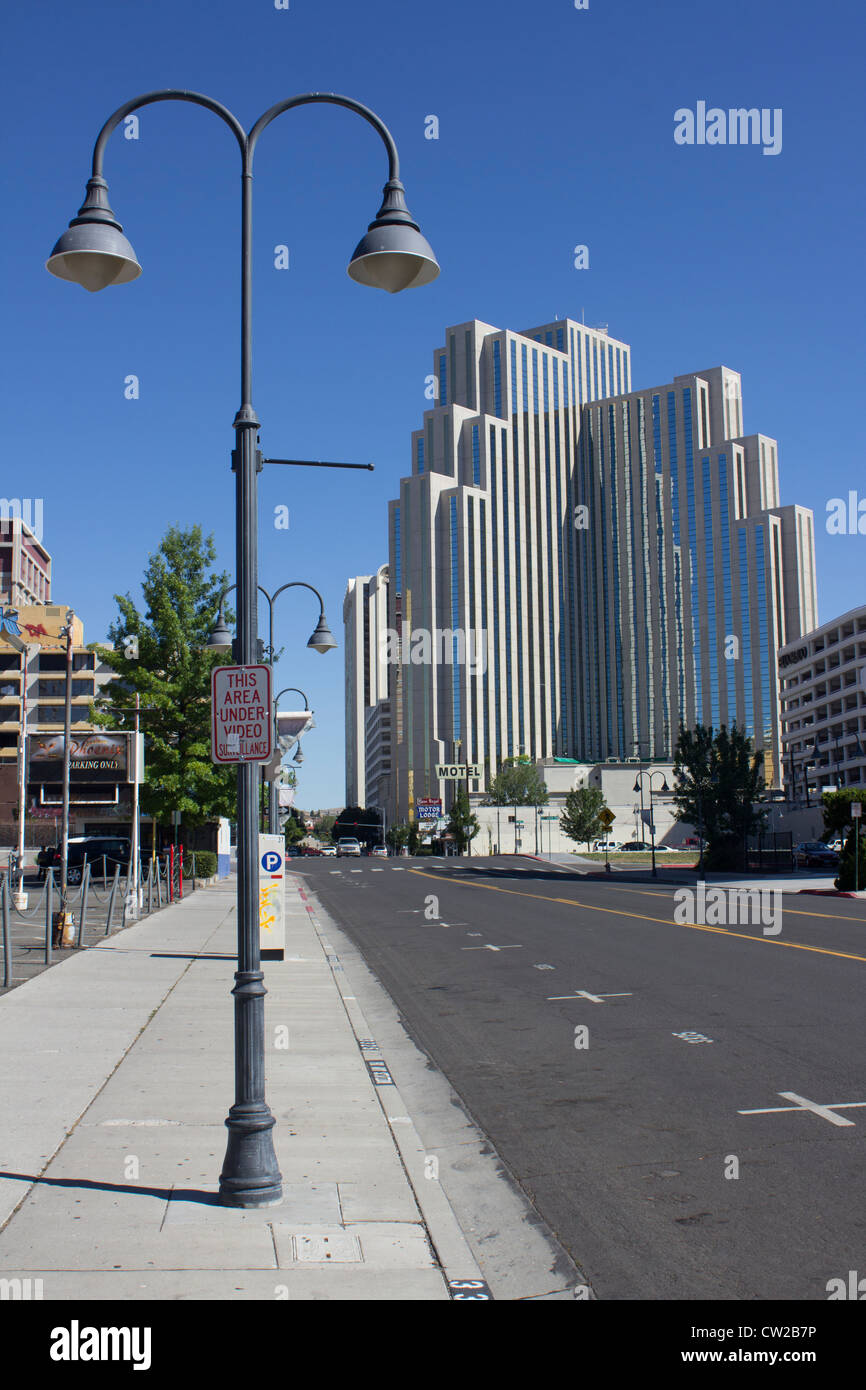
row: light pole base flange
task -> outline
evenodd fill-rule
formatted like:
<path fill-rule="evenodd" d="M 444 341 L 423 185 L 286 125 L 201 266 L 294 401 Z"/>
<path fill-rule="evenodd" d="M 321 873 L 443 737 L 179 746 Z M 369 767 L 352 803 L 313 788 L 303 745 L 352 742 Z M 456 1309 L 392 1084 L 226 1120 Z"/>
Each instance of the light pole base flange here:
<path fill-rule="evenodd" d="M 219 1184 L 219 1201 L 221 1205 L 248 1208 L 278 1205 L 283 1198 L 282 1181 L 273 1144 L 272 1131 L 276 1121 L 266 1104 L 254 1106 L 233 1106 L 225 1123 L 229 1131 L 227 1147 Z"/>

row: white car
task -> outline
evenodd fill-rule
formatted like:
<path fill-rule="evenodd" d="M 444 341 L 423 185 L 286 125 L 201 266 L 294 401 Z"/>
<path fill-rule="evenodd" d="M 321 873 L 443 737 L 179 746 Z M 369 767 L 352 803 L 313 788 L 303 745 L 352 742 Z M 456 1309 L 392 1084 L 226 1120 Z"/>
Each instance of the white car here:
<path fill-rule="evenodd" d="M 361 856 L 361 848 L 360 843 L 356 838 L 345 837 L 339 839 L 337 843 L 337 856 Z"/>
<path fill-rule="evenodd" d="M 609 852 L 617 851 L 620 847 L 619 841 L 611 840 L 601 840 L 594 841 L 593 846 L 593 852 L 603 852 L 606 850 Z"/>
<path fill-rule="evenodd" d="M 320 850 L 320 854 L 324 856 L 330 856 L 332 857 L 337 855 L 337 848 L 333 845 L 323 845 Z"/>

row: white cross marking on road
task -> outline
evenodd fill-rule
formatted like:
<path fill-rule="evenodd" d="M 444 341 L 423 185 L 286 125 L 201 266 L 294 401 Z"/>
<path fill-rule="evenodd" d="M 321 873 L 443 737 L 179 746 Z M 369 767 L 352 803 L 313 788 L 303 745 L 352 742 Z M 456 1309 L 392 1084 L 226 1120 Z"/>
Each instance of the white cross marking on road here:
<path fill-rule="evenodd" d="M 607 993 L 598 995 L 585 991 L 579 991 L 575 994 L 566 996 L 556 996 L 548 997 L 548 1002 L 581 998 L 596 1003 L 602 1003 L 605 999 L 613 997 L 632 997 L 631 992 L 613 993 Z"/>
<path fill-rule="evenodd" d="M 479 950 L 484 949 L 494 951 L 498 951 L 506 949 L 522 949 L 522 946 L 518 944 L 507 945 L 502 947 L 490 944 L 486 944 L 478 947 L 465 947 L 460 949 L 465 950 Z"/>
<path fill-rule="evenodd" d="M 780 1097 L 796 1102 L 792 1106 L 759 1109 L 741 1110 L 736 1113 L 742 1114 L 775 1113 L 802 1111 L 811 1111 L 831 1123 L 841 1127 L 854 1127 L 854 1122 L 833 1113 L 835 1110 L 851 1108 L 866 1108 L 866 1102 L 834 1103 L 830 1105 L 823 1105 L 811 1101 L 795 1093 L 789 1092 L 779 1092 Z"/>

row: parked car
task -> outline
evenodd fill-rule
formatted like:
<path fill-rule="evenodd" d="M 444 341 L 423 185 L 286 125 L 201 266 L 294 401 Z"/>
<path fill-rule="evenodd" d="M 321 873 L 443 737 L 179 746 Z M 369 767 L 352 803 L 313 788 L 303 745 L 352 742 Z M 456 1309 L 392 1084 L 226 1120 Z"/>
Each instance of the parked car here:
<path fill-rule="evenodd" d="M 606 849 L 609 853 L 620 849 L 620 843 L 612 839 L 607 840 L 599 839 L 593 843 L 592 848 L 594 852 L 604 852 Z"/>
<path fill-rule="evenodd" d="M 840 857 L 836 851 L 831 849 L 824 842 L 813 841 L 802 843 L 796 846 L 794 853 L 796 866 L 835 868 L 839 865 Z"/>
<path fill-rule="evenodd" d="M 337 843 L 337 853 L 338 857 L 345 856 L 361 857 L 361 848 L 360 843 L 356 838 L 348 837 L 341 837 Z"/>
<path fill-rule="evenodd" d="M 837 837 L 832 840 L 826 842 L 828 849 L 841 853 L 844 847 L 844 842 L 841 837 Z"/>
<path fill-rule="evenodd" d="M 640 841 L 633 841 L 621 845 L 620 848 L 621 851 L 649 852 L 652 848 L 651 844 Z"/>
<path fill-rule="evenodd" d="M 335 845 L 323 845 L 320 850 L 320 855 L 331 857 L 336 857 L 338 851 Z"/>
<path fill-rule="evenodd" d="M 681 850 L 700 849 L 700 839 L 696 836 L 686 836 L 678 847 Z"/>
<path fill-rule="evenodd" d="M 118 865 L 122 874 L 127 872 L 131 854 L 131 843 L 128 838 L 108 836 L 70 838 L 68 842 L 67 878 L 70 885 L 77 885 L 82 881 L 84 865 L 89 862 L 92 877 L 112 878 Z M 58 870 L 63 859 L 59 848 L 53 860 L 53 869 Z"/>

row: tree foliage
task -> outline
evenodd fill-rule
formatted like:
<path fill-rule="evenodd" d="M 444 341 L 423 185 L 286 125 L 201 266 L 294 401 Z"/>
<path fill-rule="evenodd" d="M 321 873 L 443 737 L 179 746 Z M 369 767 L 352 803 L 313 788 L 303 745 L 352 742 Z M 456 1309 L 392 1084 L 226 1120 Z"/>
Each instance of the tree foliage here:
<path fill-rule="evenodd" d="M 605 807 L 604 796 L 600 788 L 585 786 L 568 793 L 560 822 L 561 828 L 568 837 L 576 842 L 585 842 L 588 847 L 590 842 L 605 830 L 599 815 Z"/>
<path fill-rule="evenodd" d="M 471 810 L 469 798 L 464 788 L 460 788 L 457 792 L 454 802 L 451 808 L 447 830 L 454 836 L 459 852 L 462 854 L 478 833 L 480 827 L 477 818 Z"/>
<path fill-rule="evenodd" d="M 826 834 L 843 834 L 853 823 L 850 809 L 852 802 L 866 802 L 866 792 L 862 789 L 847 788 L 832 792 L 824 792 L 822 798 L 823 815 Z"/>
<path fill-rule="evenodd" d="M 114 595 L 120 614 L 107 632 L 111 646 L 94 644 L 92 649 L 118 675 L 91 709 L 93 722 L 105 727 L 132 729 L 136 693 L 140 698 L 140 726 L 145 736 L 145 777 L 140 794 L 142 810 L 160 822 L 170 821 L 172 811 L 181 811 L 183 822 L 192 827 L 221 816 L 236 818 L 236 770 L 210 761 L 210 684 L 212 667 L 225 663 L 225 654 L 207 649 L 207 640 L 217 612 L 220 593 L 228 586 L 228 575 L 212 571 L 216 553 L 212 535 L 205 538 L 197 524 L 187 530 L 172 525 L 147 563 L 142 584 L 143 613 L 129 595 Z M 124 655 L 128 637 L 138 638 L 138 659 Z"/>
<path fill-rule="evenodd" d="M 691 731 L 681 727 L 675 754 L 673 801 L 677 809 L 677 820 L 696 826 L 707 845 L 706 866 L 715 869 L 738 869 L 744 865 L 746 839 L 764 828 L 766 814 L 758 806 L 763 794 L 763 754 L 753 751 L 752 740 L 734 723 L 729 730 L 724 724 L 717 733 L 710 727 L 698 725 Z"/>
<path fill-rule="evenodd" d="M 861 831 L 857 835 L 855 826 L 849 833 L 840 860 L 839 876 L 835 881 L 835 887 L 841 891 L 866 890 L 866 835 Z"/>
<path fill-rule="evenodd" d="M 341 811 L 333 825 L 332 836 L 335 843 L 342 837 L 351 837 L 368 846 L 379 844 L 382 836 L 381 817 L 377 811 L 355 806 L 350 806 Z"/>
<path fill-rule="evenodd" d="M 501 765 L 496 775 L 490 783 L 485 800 L 485 805 L 512 806 L 538 806 L 547 804 L 549 799 L 548 792 L 543 779 L 532 762 L 527 759 L 508 759 Z"/>

